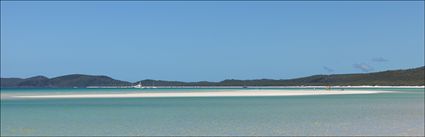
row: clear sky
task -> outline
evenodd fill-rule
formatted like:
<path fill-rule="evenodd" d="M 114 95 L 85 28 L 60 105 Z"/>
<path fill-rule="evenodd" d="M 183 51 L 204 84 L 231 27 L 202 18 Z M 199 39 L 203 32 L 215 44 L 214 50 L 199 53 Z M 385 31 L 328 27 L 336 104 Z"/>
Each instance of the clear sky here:
<path fill-rule="evenodd" d="M 83 74 L 106 75 L 122 80 L 134 81 L 144 79 L 195 81 L 205 80 L 218 81 L 225 79 L 257 79 L 261 78 L 284 79 L 320 74 L 357 73 L 417 67 L 424 65 L 424 1 L 408 2 L 283 2 L 129 2 L 107 2 L 103 1 L 85 2 L 80 1 L 66 2 L 7 2 L 1 1 L 1 77 L 28 77 L 36 75 L 43 75 L 50 77 L 78 73 Z"/>

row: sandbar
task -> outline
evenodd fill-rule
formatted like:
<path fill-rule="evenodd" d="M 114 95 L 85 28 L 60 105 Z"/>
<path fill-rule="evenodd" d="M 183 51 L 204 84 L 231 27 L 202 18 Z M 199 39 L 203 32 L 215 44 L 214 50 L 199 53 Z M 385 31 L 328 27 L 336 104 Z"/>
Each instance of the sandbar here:
<path fill-rule="evenodd" d="M 384 93 L 395 92 L 393 91 L 378 91 L 356 90 L 343 90 L 345 91 L 339 90 L 230 90 L 228 91 L 220 91 L 198 92 L 162 92 L 154 93 L 150 92 L 130 93 L 95 93 L 97 94 L 75 93 L 71 94 L 67 93 L 50 95 L 23 95 L 9 96 L 12 98 L 29 98 L 33 99 L 40 98 L 46 98 L 44 99 L 53 98 L 51 99 L 58 98 L 151 98 L 174 97 L 244 97 L 267 96 L 294 96 L 317 95 L 333 95 L 356 94 L 371 94 Z"/>

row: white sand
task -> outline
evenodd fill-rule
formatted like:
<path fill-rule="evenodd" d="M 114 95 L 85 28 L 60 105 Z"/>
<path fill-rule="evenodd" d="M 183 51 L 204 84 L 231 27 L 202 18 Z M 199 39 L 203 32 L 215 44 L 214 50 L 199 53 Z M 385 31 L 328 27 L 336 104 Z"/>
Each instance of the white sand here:
<path fill-rule="evenodd" d="M 226 91 L 204 92 L 170 92 L 166 93 L 162 92 L 158 93 L 151 93 L 153 92 L 145 93 L 142 92 L 138 93 L 108 93 L 86 94 L 66 94 L 44 95 L 24 95 L 10 96 L 13 98 L 138 98 L 161 97 L 231 97 L 242 96 L 240 97 L 247 96 L 291 96 L 314 95 L 330 95 L 353 94 L 366 94 L 387 93 L 393 91 L 365 91 L 347 90 L 343 91 L 331 90 L 288 90 L 233 90 L 231 91 Z"/>

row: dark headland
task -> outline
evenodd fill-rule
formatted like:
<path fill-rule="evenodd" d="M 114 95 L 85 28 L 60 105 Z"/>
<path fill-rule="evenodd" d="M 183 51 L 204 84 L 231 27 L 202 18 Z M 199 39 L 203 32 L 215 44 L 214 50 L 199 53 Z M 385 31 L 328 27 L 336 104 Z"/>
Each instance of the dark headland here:
<path fill-rule="evenodd" d="M 218 82 L 210 82 L 206 81 L 194 82 L 169 81 L 159 80 L 152 80 L 148 79 L 135 82 L 134 83 L 115 79 L 105 76 L 101 76 L 77 74 L 66 75 L 52 78 L 48 78 L 44 76 L 38 76 L 27 78 L 1 78 L 1 88 L 71 88 L 75 87 L 82 88 L 93 86 L 131 86 L 141 82 L 142 85 L 169 86 L 360 86 L 364 85 L 377 86 L 425 86 L 425 80 L 424 76 L 425 66 L 416 68 L 400 70 L 392 70 L 369 73 L 348 74 L 316 75 L 292 79 L 281 79 L 277 80 L 273 79 L 265 79 L 243 80 L 229 79 Z"/>

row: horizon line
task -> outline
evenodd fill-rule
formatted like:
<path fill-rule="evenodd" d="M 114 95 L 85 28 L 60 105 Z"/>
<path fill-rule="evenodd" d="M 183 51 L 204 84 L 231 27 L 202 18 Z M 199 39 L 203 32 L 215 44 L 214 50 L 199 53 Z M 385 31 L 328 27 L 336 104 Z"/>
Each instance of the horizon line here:
<path fill-rule="evenodd" d="M 129 81 L 125 80 L 116 79 L 112 77 L 107 75 L 103 75 L 76 73 L 66 74 L 52 77 L 48 77 L 43 75 L 37 75 L 29 77 L 24 78 L 18 77 L 4 77 L 0 76 L 1 79 L 6 78 L 10 78 L 8 79 L 14 78 L 21 79 L 25 79 L 37 77 L 44 77 L 48 79 L 72 75 L 77 75 L 92 76 L 96 76 L 103 77 L 101 76 L 107 77 L 112 79 L 121 81 L 125 82 L 134 83 L 142 81 L 150 80 L 153 81 L 168 81 L 185 82 L 189 82 L 187 83 L 194 82 L 221 82 L 227 80 L 238 80 L 243 81 L 262 80 L 288 80 L 302 78 L 314 76 L 326 76 L 335 75 L 354 74 L 361 74 L 376 73 L 388 71 L 407 70 L 413 69 L 424 68 L 425 68 L 425 65 L 422 66 L 410 68 L 400 69 L 393 69 L 377 71 L 369 72 L 349 73 L 343 73 L 323 74 L 317 74 L 292 78 L 283 78 L 279 79 L 265 78 L 243 79 L 230 78 L 226 78 L 218 81 L 210 81 L 206 80 L 194 81 L 189 81 L 173 80 L 157 79 L 149 78 L 138 80 L 137 80 L 134 82 Z"/>

